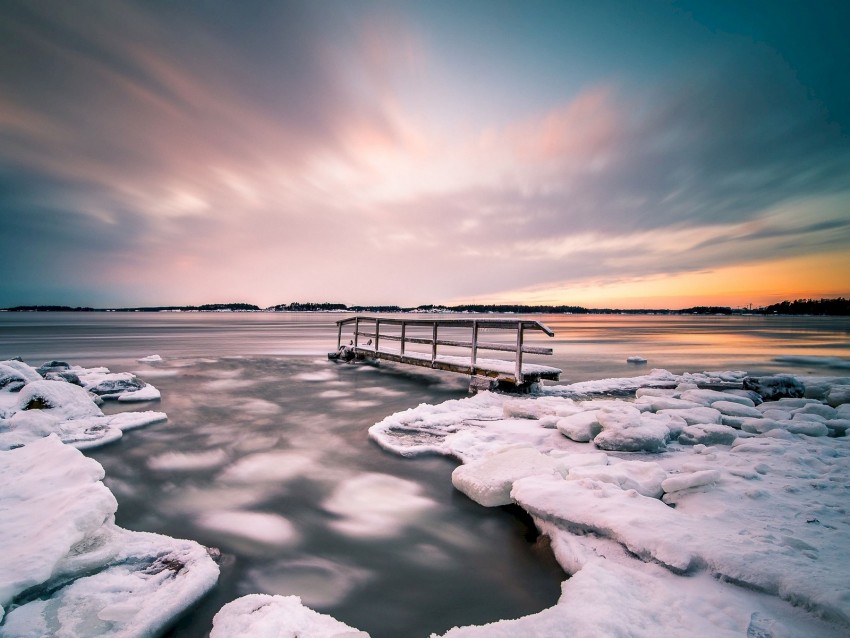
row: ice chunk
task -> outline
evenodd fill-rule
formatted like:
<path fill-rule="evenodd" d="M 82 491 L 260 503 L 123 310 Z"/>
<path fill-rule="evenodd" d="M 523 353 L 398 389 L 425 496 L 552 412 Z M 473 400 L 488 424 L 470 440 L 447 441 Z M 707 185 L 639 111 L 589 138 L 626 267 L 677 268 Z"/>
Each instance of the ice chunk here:
<path fill-rule="evenodd" d="M 703 404 L 682 399 L 665 396 L 655 396 L 643 394 L 635 400 L 634 405 L 641 410 L 645 405 L 648 410 L 655 412 L 666 409 L 686 409 L 699 407 Z"/>
<path fill-rule="evenodd" d="M 203 513 L 197 520 L 198 525 L 227 537 L 233 537 L 271 546 L 290 546 L 296 541 L 298 536 L 294 527 L 290 521 L 277 514 L 261 512 L 230 510 Z"/>
<path fill-rule="evenodd" d="M 697 407 L 699 408 L 675 409 L 670 409 L 660 410 L 657 414 L 665 414 L 678 417 L 684 420 L 688 425 L 707 424 L 717 424 L 721 423 L 721 415 L 720 411 L 709 407 Z"/>
<path fill-rule="evenodd" d="M 602 428 L 598 420 L 599 410 L 589 410 L 559 419 L 556 424 L 556 428 L 564 435 L 572 440 L 579 442 L 588 442 L 601 432 Z"/>
<path fill-rule="evenodd" d="M 749 398 L 725 392 L 707 389 L 691 389 L 682 393 L 681 398 L 690 401 L 709 407 L 714 401 L 726 401 L 738 403 L 745 406 L 754 407 L 754 402 Z"/>
<path fill-rule="evenodd" d="M 688 426 L 684 428 L 678 438 L 679 444 L 690 445 L 731 445 L 738 436 L 736 429 L 727 425 L 707 424 L 702 425 Z"/>
<path fill-rule="evenodd" d="M 100 465 L 51 435 L 9 452 L 0 452 L 0 512 L 0 541 L 5 557 L 0 563 L 0 604 L 7 609 L 0 630 L 3 636 L 72 636 L 82 638 L 155 635 L 162 631 L 174 617 L 197 601 L 216 582 L 219 570 L 205 549 L 196 543 L 157 535 L 124 530 L 114 525 L 115 498 L 100 481 L 104 472 Z"/>
<path fill-rule="evenodd" d="M 661 486 L 664 492 L 668 493 L 705 486 L 719 481 L 721 477 L 721 473 L 717 470 L 703 470 L 694 472 L 673 475 L 662 481 Z"/>
<path fill-rule="evenodd" d="M 588 466 L 570 468 L 568 476 L 568 480 L 591 479 L 616 485 L 625 490 L 634 490 L 643 495 L 653 498 L 660 498 L 663 492 L 661 483 L 667 478 L 667 474 L 659 464 L 653 462 L 637 461 L 623 461 L 603 466 Z"/>
<path fill-rule="evenodd" d="M 626 360 L 628 363 L 639 364 L 647 364 L 647 359 L 643 357 L 636 355 L 628 356 Z"/>
<path fill-rule="evenodd" d="M 224 471 L 220 476 L 221 480 L 227 482 L 252 484 L 260 482 L 284 482 L 300 475 L 313 464 L 313 460 L 308 456 L 300 453 L 289 451 L 272 451 L 249 455 L 242 458 Z"/>
<path fill-rule="evenodd" d="M 86 371 L 88 373 L 78 373 L 85 388 L 94 394 L 107 398 L 116 398 L 126 393 L 130 393 L 142 389 L 146 384 L 132 373 L 98 373 Z"/>
<path fill-rule="evenodd" d="M 298 596 L 274 596 L 262 594 L 252 594 L 235 600 L 224 606 L 215 616 L 210 638 L 234 638 L 238 637 L 267 638 L 369 638 L 369 634 L 357 630 L 327 615 L 321 614 L 303 606 Z"/>
<path fill-rule="evenodd" d="M 816 415 L 828 420 L 837 417 L 837 413 L 834 407 L 818 403 L 810 403 L 792 411 L 792 414 L 796 415 L 801 414 L 811 414 Z"/>
<path fill-rule="evenodd" d="M 485 458 L 455 468 L 452 474 L 452 482 L 454 487 L 478 503 L 486 507 L 493 507 L 512 503 L 510 492 L 514 482 L 520 478 L 540 474 L 557 474 L 562 477 L 567 473 L 566 464 L 559 459 L 542 454 L 533 448 L 521 447 L 506 450 Z"/>
<path fill-rule="evenodd" d="M 594 444 L 601 449 L 612 451 L 659 451 L 665 448 L 666 442 L 670 436 L 670 426 L 672 420 L 657 414 L 643 414 L 636 408 L 625 405 L 618 410 L 608 409 L 600 411 L 598 419 L 603 429 L 593 440 Z"/>
<path fill-rule="evenodd" d="M 323 506 L 327 511 L 338 516 L 338 520 L 332 522 L 331 526 L 344 534 L 357 537 L 368 537 L 381 538 L 394 536 L 400 532 L 403 527 L 418 519 L 428 510 L 435 506 L 435 502 L 421 494 L 421 487 L 413 482 L 386 474 L 372 473 L 365 473 L 340 483 L 332 494 L 324 501 Z"/>
<path fill-rule="evenodd" d="M 155 363 L 162 362 L 163 358 L 157 354 L 153 354 L 148 356 L 140 358 L 140 359 L 136 360 L 143 363 Z"/>
<path fill-rule="evenodd" d="M 117 398 L 119 402 L 136 402 L 160 400 L 161 396 L 160 391 L 152 385 L 148 384 L 137 390 L 120 393 Z"/>
<path fill-rule="evenodd" d="M 224 464 L 228 458 L 228 453 L 221 449 L 214 449 L 201 452 L 167 452 L 147 460 L 148 467 L 155 470 L 170 471 L 187 471 L 214 468 Z"/>
<path fill-rule="evenodd" d="M 763 415 L 759 410 L 754 407 L 743 405 L 740 402 L 724 401 L 716 401 L 711 404 L 712 408 L 720 411 L 722 415 L 730 416 L 751 417 L 759 418 Z"/>
<path fill-rule="evenodd" d="M 837 407 L 843 404 L 850 404 L 850 385 L 833 385 L 828 392 L 826 396 L 826 402 L 833 407 Z"/>

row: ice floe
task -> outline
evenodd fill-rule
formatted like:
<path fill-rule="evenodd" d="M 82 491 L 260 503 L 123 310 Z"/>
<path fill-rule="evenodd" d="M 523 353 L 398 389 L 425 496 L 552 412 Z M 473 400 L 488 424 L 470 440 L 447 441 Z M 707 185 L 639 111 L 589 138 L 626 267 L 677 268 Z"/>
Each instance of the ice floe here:
<path fill-rule="evenodd" d="M 117 441 L 126 430 L 166 421 L 165 413 L 153 411 L 124 412 L 106 416 L 98 406 L 104 398 L 113 398 L 122 402 L 159 400 L 160 393 L 154 386 L 147 384 L 131 373 L 112 373 L 106 368 L 83 368 L 60 361 L 48 361 L 37 369 L 17 360 L 0 361 L 0 450 L 15 448 L 54 433 L 64 442 L 81 449 L 86 449 Z"/>
<path fill-rule="evenodd" d="M 754 379 L 739 371 L 677 375 L 654 369 L 649 375 L 542 388 L 542 394 L 521 399 L 486 393 L 436 406 L 424 405 L 388 417 L 370 429 L 370 436 L 382 446 L 406 456 L 431 452 L 454 456 L 464 463 L 453 472 L 453 485 L 479 503 L 492 506 L 515 502 L 531 514 L 540 530 L 550 537 L 554 553 L 571 578 L 564 583 L 562 598 L 555 607 L 521 619 L 450 630 L 444 637 L 601 635 L 614 636 L 842 636 L 850 630 L 850 559 L 845 551 L 850 539 L 846 500 L 850 487 L 850 439 L 844 436 L 850 421 L 844 378 L 773 376 Z M 607 394 L 637 393 L 637 399 L 586 398 Z M 562 464 L 558 462 L 587 455 L 591 463 Z"/>
<path fill-rule="evenodd" d="M 47 436 L 16 449 L 0 453 L 0 544 L 3 548 L 3 559 L 0 563 L 0 632 L 4 637 L 57 636 L 154 636 L 216 584 L 219 570 L 206 548 L 192 541 L 179 540 L 155 534 L 128 531 L 114 525 L 117 502 L 102 482 L 104 468 L 55 436 Z"/>

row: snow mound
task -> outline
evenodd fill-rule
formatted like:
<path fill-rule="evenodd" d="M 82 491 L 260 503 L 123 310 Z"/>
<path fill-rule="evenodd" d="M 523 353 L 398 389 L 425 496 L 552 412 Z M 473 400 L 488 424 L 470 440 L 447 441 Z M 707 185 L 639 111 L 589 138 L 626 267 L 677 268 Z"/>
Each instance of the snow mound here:
<path fill-rule="evenodd" d="M 562 477 L 567 473 L 566 464 L 560 459 L 545 455 L 532 448 L 522 447 L 503 451 L 482 459 L 458 466 L 452 473 L 452 483 L 454 487 L 478 503 L 486 507 L 493 507 L 512 503 L 510 492 L 514 482 L 521 478 L 538 474 L 557 474 Z"/>
<path fill-rule="evenodd" d="M 165 421 L 167 417 L 164 413 L 151 411 L 122 413 L 105 416 L 97 404 L 101 399 L 75 383 L 82 376 L 90 381 L 111 374 L 106 368 L 85 369 L 81 368 L 67 369 L 68 363 L 56 361 L 47 362 L 41 368 L 47 378 L 43 379 L 34 369 L 19 361 L 12 360 L 0 364 L 0 377 L 10 370 L 26 383 L 19 387 L 17 393 L 11 391 L 17 382 L 6 384 L 6 390 L 0 392 L 0 450 L 16 448 L 52 434 L 56 435 L 64 442 L 81 449 L 88 449 L 113 442 L 121 438 L 123 431 Z M 116 396 L 120 400 L 151 400 L 159 397 L 159 391 L 151 385 L 144 385 L 139 390 L 128 392 L 126 399 Z"/>
<path fill-rule="evenodd" d="M 205 548 L 196 543 L 153 534 L 127 531 L 114 525 L 117 502 L 102 482 L 103 467 L 52 435 L 17 449 L 0 453 L 0 512 L 0 544 L 4 549 L 4 560 L 0 565 L 0 633 L 4 636 L 151 636 L 160 632 L 178 615 L 214 586 L 219 570 Z"/>
<path fill-rule="evenodd" d="M 661 466 L 655 462 L 635 461 L 623 461 L 603 466 L 595 466 L 575 467 L 570 469 L 568 477 L 571 480 L 591 479 L 616 485 L 624 490 L 634 490 L 641 495 L 654 498 L 660 498 L 663 493 L 662 485 L 668 475 Z"/>
<path fill-rule="evenodd" d="M 261 594 L 253 594 L 236 599 L 224 606 L 214 617 L 210 638 L 232 638 L 240 636 L 248 636 L 255 638 L 369 638 L 369 634 L 357 630 L 327 615 L 316 612 L 302 605 L 301 600 L 298 596 L 276 596 Z"/>

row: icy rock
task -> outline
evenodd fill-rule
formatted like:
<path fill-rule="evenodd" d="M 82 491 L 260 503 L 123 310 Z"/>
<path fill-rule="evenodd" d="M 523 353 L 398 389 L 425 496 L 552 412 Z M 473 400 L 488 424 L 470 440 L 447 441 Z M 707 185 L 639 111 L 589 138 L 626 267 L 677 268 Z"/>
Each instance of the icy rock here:
<path fill-rule="evenodd" d="M 797 379 L 790 375 L 775 375 L 773 376 L 751 377 L 746 377 L 743 382 L 745 390 L 750 390 L 756 392 L 766 401 L 772 400 L 785 397 L 803 397 L 805 392 L 803 384 Z"/>
<path fill-rule="evenodd" d="M 602 428 L 598 420 L 599 410 L 589 410 L 559 419 L 556 425 L 557 429 L 568 438 L 574 441 L 581 442 L 588 442 L 601 432 Z"/>
<path fill-rule="evenodd" d="M 823 416 L 817 414 L 807 413 L 793 413 L 791 420 L 794 421 L 806 421 L 820 423 L 826 423 L 829 419 Z"/>
<path fill-rule="evenodd" d="M 30 382 L 41 380 L 42 377 L 38 374 L 36 370 L 24 363 L 17 360 L 5 360 L 0 363 L 0 390 L 12 392 L 18 391 L 25 385 Z"/>
<path fill-rule="evenodd" d="M 503 407 L 503 414 L 505 418 L 516 418 L 540 420 L 548 416 L 564 417 L 574 414 L 585 409 L 572 400 L 558 397 L 544 397 L 536 398 L 506 400 Z"/>
<path fill-rule="evenodd" d="M 210 638 L 235 638 L 239 637 L 266 638 L 369 638 L 369 634 L 355 629 L 327 615 L 316 612 L 304 606 L 298 596 L 275 596 L 263 594 L 253 594 L 236 599 L 224 606 L 214 617 Z"/>
<path fill-rule="evenodd" d="M 90 384 L 86 384 L 86 389 L 95 394 L 108 398 L 117 397 L 125 393 L 133 392 L 141 389 L 146 385 L 132 373 L 107 373 L 109 374 L 99 375 L 95 383 Z"/>
<path fill-rule="evenodd" d="M 665 414 L 678 417 L 684 420 L 688 425 L 709 424 L 717 424 L 721 423 L 721 411 L 708 407 L 699 407 L 697 408 L 661 410 L 657 413 L 661 414 Z"/>
<path fill-rule="evenodd" d="M 788 424 L 785 429 L 790 433 L 795 434 L 802 434 L 807 436 L 816 437 L 827 436 L 829 433 L 829 429 L 827 425 L 819 422 L 801 421 L 796 422 L 792 420 Z"/>
<path fill-rule="evenodd" d="M 121 393 L 117 398 L 119 402 L 138 402 L 160 400 L 161 394 L 159 390 L 152 385 L 148 384 L 138 390 Z"/>
<path fill-rule="evenodd" d="M 55 360 L 43 363 L 37 370 L 38 374 L 43 377 L 49 372 L 61 372 L 70 370 L 71 366 L 67 362 Z"/>
<path fill-rule="evenodd" d="M 738 389 L 729 389 L 724 391 L 724 393 L 749 399 L 749 400 L 753 402 L 753 405 L 757 406 L 763 402 L 763 398 L 759 394 L 755 392 L 750 390 Z"/>
<path fill-rule="evenodd" d="M 826 395 L 826 401 L 828 405 L 836 408 L 843 404 L 850 404 L 850 385 L 833 385 Z"/>
<path fill-rule="evenodd" d="M 721 473 L 717 470 L 704 470 L 693 472 L 674 475 L 667 478 L 662 482 L 661 486 L 665 493 L 669 493 L 706 486 L 720 481 Z"/>
<path fill-rule="evenodd" d="M 758 409 L 735 402 L 725 401 L 716 401 L 711 404 L 711 407 L 720 411 L 722 415 L 728 416 L 751 417 L 759 418 L 763 415 Z"/>
<path fill-rule="evenodd" d="M 143 363 L 156 363 L 164 361 L 161 356 L 157 354 L 153 354 L 136 360 Z"/>
<path fill-rule="evenodd" d="M 81 387 L 58 381 L 41 380 L 28 383 L 19 393 L 16 409 L 23 411 L 37 409 L 46 410 L 65 419 L 71 419 L 102 415 L 101 410 L 97 407 L 88 393 Z"/>
<path fill-rule="evenodd" d="M 540 474 L 557 474 L 562 477 L 567 473 L 567 464 L 561 459 L 545 455 L 532 448 L 523 447 L 509 449 L 491 456 L 459 466 L 452 473 L 452 483 L 454 487 L 478 503 L 486 507 L 493 507 L 512 503 L 510 492 L 515 481 L 525 477 Z"/>
<path fill-rule="evenodd" d="M 761 419 L 745 419 L 742 425 L 742 430 L 749 433 L 763 434 L 775 429 L 783 430 L 792 434 L 802 434 L 815 437 L 823 436 L 827 436 L 829 432 L 828 428 L 824 423 L 799 420 L 795 421 L 791 420 L 779 421 L 763 418 Z"/>
<path fill-rule="evenodd" d="M 647 364 L 647 359 L 640 356 L 635 355 L 627 357 L 626 362 L 634 364 Z"/>
<path fill-rule="evenodd" d="M 645 497 L 660 498 L 663 492 L 662 483 L 667 478 L 667 474 L 659 464 L 653 462 L 637 461 L 624 461 L 604 466 L 591 466 L 575 467 L 570 469 L 567 478 L 571 480 L 591 479 L 616 485 L 625 490 L 634 490 Z"/>
<path fill-rule="evenodd" d="M 74 385 L 81 386 L 83 385 L 79 377 L 75 372 L 69 370 L 67 371 L 49 372 L 45 373 L 44 378 L 47 380 L 63 381 Z"/>
<path fill-rule="evenodd" d="M 633 404 L 641 410 L 645 405 L 649 411 L 655 412 L 666 409 L 685 409 L 699 407 L 703 404 L 682 399 L 664 396 L 654 396 L 645 394 L 638 397 Z"/>
<path fill-rule="evenodd" d="M 727 425 L 708 424 L 686 426 L 678 438 L 679 443 L 685 445 L 695 445 L 699 444 L 708 445 L 731 445 L 738 436 L 736 429 Z"/>

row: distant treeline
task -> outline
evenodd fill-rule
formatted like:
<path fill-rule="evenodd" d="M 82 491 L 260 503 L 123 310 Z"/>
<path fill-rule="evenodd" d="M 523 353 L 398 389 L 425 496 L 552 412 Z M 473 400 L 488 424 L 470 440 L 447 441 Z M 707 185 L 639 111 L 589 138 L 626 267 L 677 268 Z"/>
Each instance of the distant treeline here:
<path fill-rule="evenodd" d="M 428 304 L 415 307 L 402 307 L 394 305 L 349 305 L 337 303 L 295 302 L 275 305 L 264 309 L 252 304 L 242 303 L 208 304 L 197 306 L 163 306 L 130 308 L 98 309 L 87 307 L 53 306 L 18 306 L 6 309 L 13 312 L 87 312 L 104 311 L 127 312 L 234 312 L 266 311 L 287 312 L 355 312 L 388 313 L 414 312 L 427 313 L 454 312 L 460 313 L 529 314 L 686 314 L 711 315 L 756 314 L 850 316 L 850 300 L 842 298 L 830 299 L 785 301 L 770 306 L 754 309 L 713 306 L 697 306 L 678 310 L 660 309 L 590 309 L 578 306 L 559 305 L 469 304 L 450 306 Z"/>
<path fill-rule="evenodd" d="M 822 299 L 818 300 L 808 299 L 800 299 L 793 301 L 786 301 L 768 306 L 760 311 L 769 314 L 796 315 L 819 315 L 842 316 L 850 316 L 850 300 L 840 297 L 833 299 Z"/>

